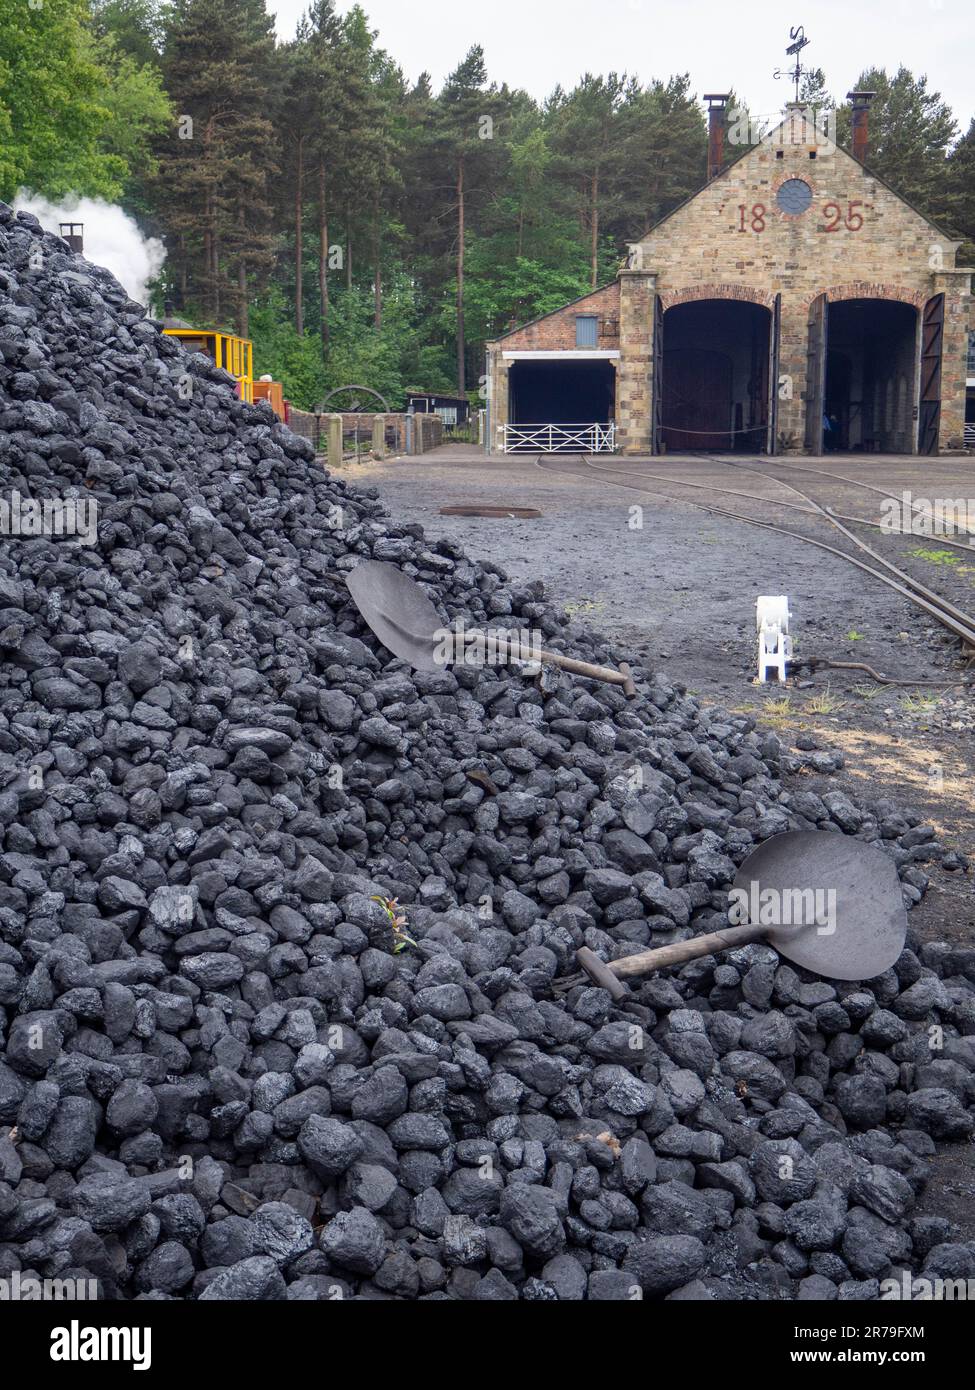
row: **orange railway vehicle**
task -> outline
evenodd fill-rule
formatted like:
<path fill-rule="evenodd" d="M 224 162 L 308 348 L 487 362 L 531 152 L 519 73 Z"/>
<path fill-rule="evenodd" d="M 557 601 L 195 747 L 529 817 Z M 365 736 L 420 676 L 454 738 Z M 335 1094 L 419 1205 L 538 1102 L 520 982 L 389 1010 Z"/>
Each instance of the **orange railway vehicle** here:
<path fill-rule="evenodd" d="M 282 383 L 275 381 L 268 377 L 263 377 L 253 382 L 253 401 L 267 400 L 271 406 L 278 418 L 286 422 L 288 418 L 287 404 L 284 399 Z"/>

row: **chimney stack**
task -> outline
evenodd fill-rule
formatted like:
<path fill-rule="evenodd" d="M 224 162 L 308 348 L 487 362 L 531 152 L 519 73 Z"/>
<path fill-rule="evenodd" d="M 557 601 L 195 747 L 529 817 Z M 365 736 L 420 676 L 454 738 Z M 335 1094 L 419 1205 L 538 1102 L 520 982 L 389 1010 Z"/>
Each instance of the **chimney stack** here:
<path fill-rule="evenodd" d="M 847 94 L 847 98 L 851 103 L 852 127 L 852 154 L 860 163 L 866 163 L 869 146 L 869 108 L 877 93 L 870 91 L 854 91 Z"/>
<path fill-rule="evenodd" d="M 707 176 L 709 183 L 720 171 L 723 163 L 724 129 L 726 106 L 730 94 L 704 94 L 703 99 L 708 102 L 708 151 Z"/>
<path fill-rule="evenodd" d="M 84 225 L 64 222 L 59 224 L 60 237 L 67 243 L 71 250 L 79 254 L 83 254 L 84 244 L 83 239 Z"/>

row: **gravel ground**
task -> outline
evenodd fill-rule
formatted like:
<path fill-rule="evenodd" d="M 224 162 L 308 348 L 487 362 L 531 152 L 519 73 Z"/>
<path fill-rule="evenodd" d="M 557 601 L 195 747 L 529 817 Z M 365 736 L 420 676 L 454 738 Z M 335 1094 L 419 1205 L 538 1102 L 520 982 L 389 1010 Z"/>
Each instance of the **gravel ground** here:
<path fill-rule="evenodd" d="M 896 592 L 822 550 L 640 490 L 642 479 L 618 472 L 654 473 L 795 503 L 800 500 L 773 479 L 698 456 L 596 461 L 604 476 L 586 470 L 578 457 L 489 459 L 477 448 L 457 444 L 418 459 L 397 458 L 349 469 L 356 481 L 372 483 L 400 520 L 420 522 L 431 536 L 456 538 L 472 556 L 488 558 L 519 578 L 541 578 L 551 594 L 596 628 L 624 642 L 710 703 L 758 710 L 780 736 L 842 751 L 847 761 L 842 783 L 854 795 L 879 792 L 918 809 L 947 843 L 965 854 L 975 853 L 975 801 L 973 797 L 975 701 L 966 689 L 884 687 L 859 672 L 823 671 L 791 681 L 787 689 L 756 685 L 755 599 L 762 594 L 789 594 L 797 656 L 865 663 L 890 676 L 945 682 L 975 679 L 975 670 L 960 658 L 957 641 Z M 918 498 L 975 497 L 975 468 L 970 460 L 830 456 L 796 461 Z M 975 613 L 975 562 L 936 538 L 892 536 L 855 528 L 878 552 L 970 613 Z M 924 938 L 970 942 L 975 936 L 973 877 L 932 867 L 932 886 L 911 921 Z M 947 1214 L 975 1236 L 975 1156 L 970 1145 L 955 1145 L 939 1156 L 922 1208 Z M 789 480 L 837 512 L 879 520 L 883 498 L 847 483 L 776 467 L 770 460 L 737 460 Z M 648 479 L 645 486 L 761 517 L 845 547 L 826 523 L 715 492 L 684 490 Z M 541 510 L 536 520 L 443 517 L 441 506 L 498 503 Z M 642 530 L 631 525 L 632 505 L 643 505 Z M 810 789 L 821 792 L 826 782 L 804 773 Z M 607 483 L 614 479 L 639 489 L 630 493 Z"/>
<path fill-rule="evenodd" d="M 356 478 L 369 478 L 401 516 L 423 523 L 433 535 L 448 535 L 506 568 L 517 578 L 538 577 L 571 608 L 668 666 L 669 673 L 711 698 L 740 698 L 755 668 L 754 603 L 758 594 L 788 592 L 801 653 L 869 663 L 892 674 L 947 679 L 956 671 L 953 642 L 904 599 L 835 558 L 787 539 L 641 491 L 639 473 L 659 473 L 711 487 L 758 492 L 771 500 L 798 501 L 772 479 L 718 462 L 673 456 L 651 460 L 599 460 L 605 476 L 586 471 L 578 458 L 490 460 L 469 446 L 448 446 L 421 459 L 396 459 L 350 469 Z M 975 494 L 975 474 L 967 460 L 828 459 L 823 468 L 852 471 L 875 485 L 940 497 Z M 880 552 L 965 607 L 975 608 L 975 551 L 970 566 L 962 552 L 946 552 L 940 541 L 863 533 Z M 881 498 L 827 479 L 782 472 L 838 511 L 878 519 Z M 440 507 L 473 503 L 503 503 L 542 510 L 541 519 L 517 521 L 439 516 Z M 766 507 L 761 517 L 832 540 L 836 534 L 811 519 Z M 744 500 L 704 491 L 686 497 L 735 510 L 750 507 Z M 642 530 L 634 527 L 633 505 L 643 505 Z M 612 478 L 637 488 L 631 495 L 608 483 Z"/>

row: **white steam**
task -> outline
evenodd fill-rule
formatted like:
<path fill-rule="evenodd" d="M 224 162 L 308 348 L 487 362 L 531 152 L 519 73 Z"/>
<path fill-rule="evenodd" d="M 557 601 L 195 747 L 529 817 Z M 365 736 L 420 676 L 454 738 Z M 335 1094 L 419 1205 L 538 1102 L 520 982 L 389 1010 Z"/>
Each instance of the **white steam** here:
<path fill-rule="evenodd" d="M 132 218 L 119 207 L 100 199 L 67 197 L 58 204 L 21 189 L 14 201 L 14 210 L 32 213 L 46 230 L 59 234 L 60 222 L 83 223 L 84 257 L 91 263 L 105 267 L 116 277 L 133 300 L 145 305 L 148 299 L 147 283 L 157 276 L 165 260 L 165 247 L 159 239 L 146 237 Z"/>

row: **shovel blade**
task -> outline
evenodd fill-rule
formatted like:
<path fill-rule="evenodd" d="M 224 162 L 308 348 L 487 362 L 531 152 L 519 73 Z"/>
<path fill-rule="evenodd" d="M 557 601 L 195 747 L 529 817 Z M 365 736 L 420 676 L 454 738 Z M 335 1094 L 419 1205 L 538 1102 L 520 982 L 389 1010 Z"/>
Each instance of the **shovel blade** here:
<path fill-rule="evenodd" d="M 348 574 L 346 581 L 353 600 L 368 625 L 387 649 L 416 669 L 433 671 L 444 669 L 445 661 L 437 659 L 440 638 L 445 631 L 445 624 L 420 586 L 392 564 L 376 561 L 368 561 L 360 564 Z"/>
<path fill-rule="evenodd" d="M 904 949 L 907 921 L 900 884 L 894 863 L 881 849 L 842 834 L 823 831 L 796 831 L 777 835 L 762 843 L 742 864 L 734 880 L 735 900 L 745 910 L 745 921 L 768 926 L 767 941 L 783 956 L 803 967 L 828 978 L 840 980 L 869 980 L 891 967 Z"/>

